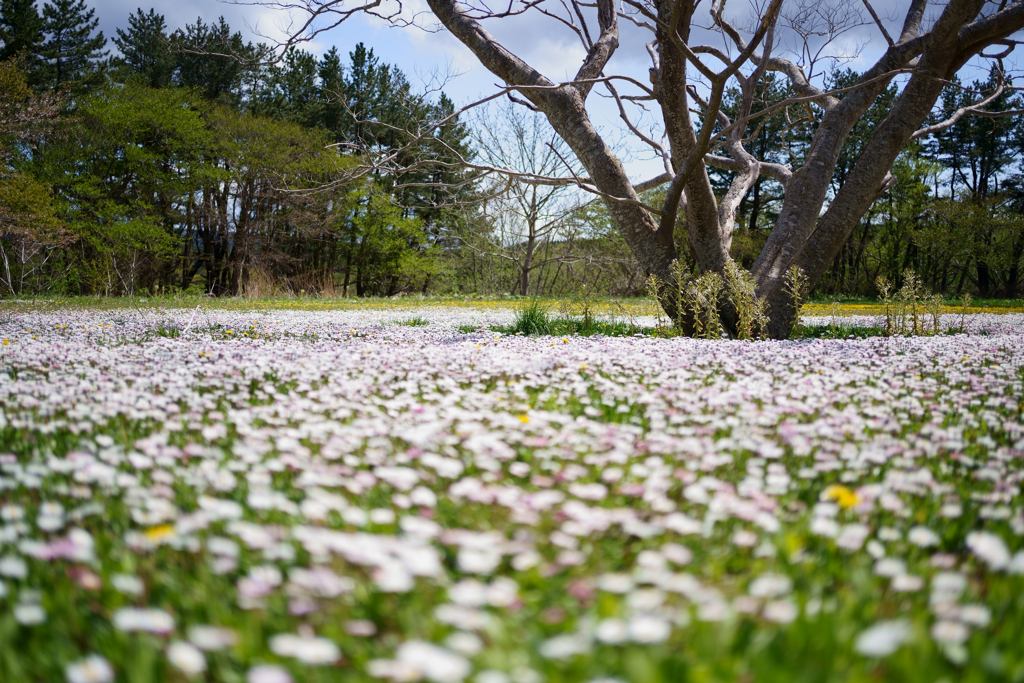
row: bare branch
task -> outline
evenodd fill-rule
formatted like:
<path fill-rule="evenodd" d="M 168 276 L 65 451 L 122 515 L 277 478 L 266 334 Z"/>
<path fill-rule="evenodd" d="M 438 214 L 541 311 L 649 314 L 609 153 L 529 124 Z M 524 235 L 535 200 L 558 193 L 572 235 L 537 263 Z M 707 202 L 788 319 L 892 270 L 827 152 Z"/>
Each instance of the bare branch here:
<path fill-rule="evenodd" d="M 970 114 L 993 118 L 1018 114 L 1022 110 L 1013 110 L 994 112 L 983 111 L 983 108 L 998 99 L 1006 89 L 1001 81 L 994 91 L 989 95 L 975 104 L 959 108 L 946 120 L 918 130 L 912 134 L 911 139 L 917 139 L 946 130 L 954 125 L 966 115 Z"/>
<path fill-rule="evenodd" d="M 889 46 L 894 46 L 894 41 L 886 29 L 870 2 L 870 0 L 861 0 L 885 39 Z"/>

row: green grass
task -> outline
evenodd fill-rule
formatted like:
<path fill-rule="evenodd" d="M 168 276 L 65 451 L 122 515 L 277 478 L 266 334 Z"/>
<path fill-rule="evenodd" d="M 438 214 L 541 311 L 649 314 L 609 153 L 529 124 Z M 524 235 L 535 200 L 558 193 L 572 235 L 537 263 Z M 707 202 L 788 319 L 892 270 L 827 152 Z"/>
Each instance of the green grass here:
<path fill-rule="evenodd" d="M 517 309 L 513 323 L 505 326 L 490 326 L 490 330 L 510 335 L 537 336 L 613 336 L 620 337 L 654 333 L 655 329 L 641 327 L 631 323 L 612 319 L 602 320 L 591 314 L 577 316 L 565 315 L 555 316 L 551 315 L 545 303 L 539 299 L 534 299 Z"/>
<path fill-rule="evenodd" d="M 913 335 L 887 335 L 884 328 L 876 326 L 855 326 L 843 324 L 830 324 L 827 325 L 803 326 L 796 331 L 792 338 L 797 339 L 846 339 L 850 338 L 863 339 L 876 337 L 897 336 L 915 336 Z M 965 331 L 959 328 L 949 328 L 942 334 L 956 334 Z M 920 336 L 934 336 L 930 334 Z"/>

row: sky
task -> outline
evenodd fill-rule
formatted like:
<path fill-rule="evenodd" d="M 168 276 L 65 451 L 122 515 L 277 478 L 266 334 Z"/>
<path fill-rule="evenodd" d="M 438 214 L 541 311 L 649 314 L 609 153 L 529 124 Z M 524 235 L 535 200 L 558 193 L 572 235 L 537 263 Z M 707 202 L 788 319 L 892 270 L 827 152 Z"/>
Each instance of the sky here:
<path fill-rule="evenodd" d="M 405 72 L 413 86 L 428 89 L 441 77 L 458 75 L 445 81 L 444 90 L 459 106 L 495 92 L 499 80 L 484 69 L 464 46 L 437 25 L 428 12 L 425 0 L 404 0 L 400 15 L 418 25 L 397 28 L 380 19 L 362 15 L 353 16 L 337 28 L 321 34 L 302 47 L 319 55 L 334 45 L 345 55 L 359 42 L 367 44 L 383 61 L 395 64 Z M 576 35 L 551 19 L 535 13 L 491 22 L 484 25 L 507 47 L 554 81 L 571 79 L 585 53 Z M 241 4 L 208 0 L 178 0 L 140 6 L 147 11 L 151 6 L 164 15 L 171 30 L 194 22 L 198 16 L 208 23 L 223 15 L 232 27 L 254 42 L 282 41 L 305 15 L 280 9 L 294 0 L 278 0 L 278 4 Z M 825 54 L 840 58 L 843 65 L 859 71 L 868 68 L 883 51 L 886 41 L 858 0 L 786 0 L 790 14 L 803 9 L 798 25 L 807 26 L 809 21 L 847 20 L 851 28 L 835 37 Z M 607 135 L 610 145 L 621 150 L 631 175 L 638 181 L 661 172 L 661 164 L 644 149 L 626 141 L 615 104 L 596 87 L 591 96 L 592 121 Z M 621 73 L 647 83 L 650 61 L 643 43 L 651 39 L 647 31 L 620 19 L 620 46 L 605 73 Z M 109 41 L 139 5 L 140 0 L 91 0 L 104 33 Z M 909 0 L 873 0 L 874 7 L 891 35 L 898 35 Z M 729 0 L 726 13 L 739 26 L 749 26 L 753 5 L 763 5 L 767 0 Z M 798 50 L 801 42 L 797 29 L 782 27 L 778 30 L 780 49 Z M 720 34 L 697 28 L 690 39 L 728 48 Z M 710 0 L 704 0 L 698 7 L 698 23 L 708 24 Z M 927 19 L 934 20 L 941 8 L 941 0 L 928 13 Z M 397 0 L 385 0 L 384 11 L 398 9 Z M 967 80 L 984 76 L 976 69 L 967 73 Z M 646 121 L 641 113 L 638 123 L 643 129 Z M 851 11 L 859 13 L 859 20 L 849 15 Z M 107 48 L 117 51 L 111 42 Z"/>

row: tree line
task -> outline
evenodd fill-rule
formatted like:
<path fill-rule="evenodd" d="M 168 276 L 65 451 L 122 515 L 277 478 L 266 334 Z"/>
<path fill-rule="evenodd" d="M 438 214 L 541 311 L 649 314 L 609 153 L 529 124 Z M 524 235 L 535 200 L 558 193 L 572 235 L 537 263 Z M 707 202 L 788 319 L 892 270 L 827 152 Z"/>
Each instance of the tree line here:
<path fill-rule="evenodd" d="M 0 34 L 6 59 L 2 63 L 4 159 L 0 191 L 2 286 L 7 295 L 45 292 L 116 295 L 172 289 L 230 296 L 262 287 L 361 295 L 429 289 L 442 254 L 454 247 L 452 232 L 464 222 L 473 188 L 459 183 L 465 172 L 451 164 L 406 174 L 401 187 L 384 173 L 350 173 L 364 150 L 399 149 L 404 164 L 420 157 L 437 161 L 468 155 L 468 129 L 455 118 L 436 135 L 419 143 L 407 131 L 450 116 L 455 107 L 443 93 L 431 98 L 415 93 L 406 76 L 359 43 L 345 57 L 335 48 L 320 57 L 293 48 L 280 63 L 268 63 L 269 47 L 247 43 L 221 19 L 216 24 L 195 23 L 170 33 L 161 14 L 138 10 L 113 40 L 120 54 L 108 59 L 93 11 L 80 0 L 53 0 L 37 16 L 31 0 L 5 0 L 0 7 Z M 452 188 L 442 194 L 430 184 Z"/>
<path fill-rule="evenodd" d="M 573 155 L 542 115 L 512 101 L 460 116 L 444 92 L 420 93 L 402 71 L 359 43 L 344 54 L 335 47 L 320 56 L 292 47 L 276 62 L 269 46 L 247 42 L 222 19 L 171 30 L 157 11 L 137 9 L 113 38 L 114 56 L 85 0 L 1 0 L 0 19 L 0 294 L 11 296 L 43 294 L 131 295 L 175 291 L 221 295 L 299 293 L 350 296 L 388 296 L 401 293 L 568 294 L 582 285 L 612 296 L 643 294 L 649 269 L 631 252 L 607 205 L 572 187 L 530 181 L 562 171 Z M 987 96 L 986 116 L 969 115 L 906 146 L 892 167 L 891 176 L 816 285 L 819 295 L 874 296 L 879 276 L 898 284 L 912 270 L 935 292 L 1013 298 L 1020 296 L 1024 238 L 1024 121 L 1018 97 L 995 66 L 987 79 L 947 85 L 929 121 L 940 122 Z M 761 173 L 737 202 L 729 256 L 752 268 L 784 210 L 784 186 L 773 174 Z M 767 117 L 745 144 L 762 163 L 797 169 L 807 161 L 821 119 L 805 115 L 808 105 L 792 104 L 783 116 Z M 831 174 L 828 197 L 836 197 L 900 94 L 889 84 L 853 126 Z M 722 111 L 732 120 L 795 95 L 791 82 L 770 72 L 758 80 L 753 98 L 734 86 L 722 92 Z M 702 267 L 688 246 L 693 225 L 682 205 L 673 238 L 677 255 L 695 273 Z M 741 170 L 709 167 L 710 190 L 723 202 Z M 861 74 L 836 68 L 825 89 L 840 92 L 856 84 Z M 672 188 L 661 185 L 640 195 L 650 205 L 661 205 Z M 513 169 L 515 176 L 479 172 L 481 167 Z M 399 175 L 366 160 L 384 158 Z"/>

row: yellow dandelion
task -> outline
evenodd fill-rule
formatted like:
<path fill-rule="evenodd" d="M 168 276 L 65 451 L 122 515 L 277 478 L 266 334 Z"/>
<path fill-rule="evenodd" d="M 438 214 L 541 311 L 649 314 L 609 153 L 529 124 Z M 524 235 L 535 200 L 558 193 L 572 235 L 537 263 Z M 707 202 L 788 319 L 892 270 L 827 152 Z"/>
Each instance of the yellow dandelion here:
<path fill-rule="evenodd" d="M 228 330 L 224 333 L 227 334 L 233 334 L 233 330 Z"/>
<path fill-rule="evenodd" d="M 155 543 L 158 543 L 164 539 L 174 535 L 174 525 L 166 524 L 150 528 L 145 533 L 147 539 Z"/>
<path fill-rule="evenodd" d="M 519 420 L 523 423 L 528 423 L 530 420 L 527 414 L 522 414 L 519 416 Z"/>
<path fill-rule="evenodd" d="M 821 497 L 825 500 L 834 500 L 842 508 L 847 509 L 856 506 L 860 501 L 859 496 L 853 491 L 847 487 L 842 485 L 829 485 L 823 492 Z"/>

